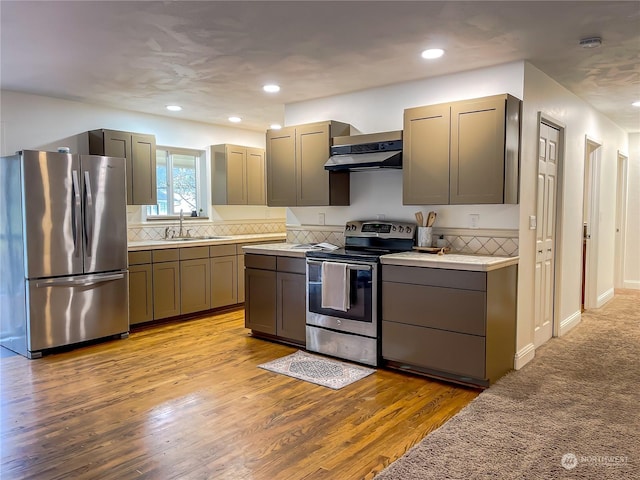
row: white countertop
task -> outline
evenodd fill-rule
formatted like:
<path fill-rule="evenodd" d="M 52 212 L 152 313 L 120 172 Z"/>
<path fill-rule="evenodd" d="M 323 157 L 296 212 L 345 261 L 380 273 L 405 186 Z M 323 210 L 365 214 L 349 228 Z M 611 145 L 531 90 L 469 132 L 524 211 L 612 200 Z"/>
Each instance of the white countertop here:
<path fill-rule="evenodd" d="M 297 257 L 304 258 L 307 251 L 312 250 L 317 250 L 317 248 L 309 247 L 304 248 L 306 244 L 286 243 L 273 243 L 275 244 L 270 244 L 248 245 L 243 247 L 243 252 L 251 254 L 274 255 L 282 256 Z"/>
<path fill-rule="evenodd" d="M 286 240 L 286 233 L 281 233 L 248 234 L 244 235 L 226 235 L 216 239 L 202 239 L 185 241 L 167 240 L 156 240 L 136 241 L 128 242 L 128 251 L 134 251 L 160 249 L 178 248 L 199 246 L 220 245 L 268 241 Z"/>
<path fill-rule="evenodd" d="M 459 254 L 452 253 L 441 255 L 415 251 L 401 253 L 385 255 L 381 256 L 381 263 L 391 265 L 423 267 L 458 270 L 477 271 L 489 271 L 517 264 L 519 261 L 519 257 L 506 257 L 479 255 Z"/>

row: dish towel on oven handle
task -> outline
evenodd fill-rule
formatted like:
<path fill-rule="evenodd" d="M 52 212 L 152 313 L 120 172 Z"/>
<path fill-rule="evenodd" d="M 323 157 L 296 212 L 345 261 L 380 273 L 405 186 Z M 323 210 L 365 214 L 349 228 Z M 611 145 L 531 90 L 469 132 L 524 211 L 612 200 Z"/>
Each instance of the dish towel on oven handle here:
<path fill-rule="evenodd" d="M 350 309 L 350 288 L 348 264 L 335 262 L 325 262 L 322 262 L 322 302 L 321 304 L 322 308 L 328 308 L 345 312 Z"/>

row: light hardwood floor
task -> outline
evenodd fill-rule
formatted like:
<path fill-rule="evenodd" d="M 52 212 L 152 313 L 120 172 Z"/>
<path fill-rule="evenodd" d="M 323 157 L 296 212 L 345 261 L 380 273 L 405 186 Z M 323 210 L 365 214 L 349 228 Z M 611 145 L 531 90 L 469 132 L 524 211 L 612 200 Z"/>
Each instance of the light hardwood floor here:
<path fill-rule="evenodd" d="M 296 479 L 369 479 L 477 396 L 479 391 L 383 369 L 341 390 L 333 390 L 259 369 L 257 365 L 295 352 L 295 348 L 253 338 L 244 327 L 243 310 L 233 310 L 201 319 L 177 322 L 135 330 L 128 339 L 111 341 L 31 360 L 4 351 L 0 363 L 0 479 L 13 479 L 249 479 L 253 480 Z"/>

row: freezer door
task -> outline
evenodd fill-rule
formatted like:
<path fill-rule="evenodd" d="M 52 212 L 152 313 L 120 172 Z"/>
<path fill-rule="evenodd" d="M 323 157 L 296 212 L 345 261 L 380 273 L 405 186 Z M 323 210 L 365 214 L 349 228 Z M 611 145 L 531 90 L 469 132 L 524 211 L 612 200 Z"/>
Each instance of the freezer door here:
<path fill-rule="evenodd" d="M 81 213 L 80 169 L 78 158 L 68 154 L 50 152 L 24 151 L 22 155 L 22 198 L 24 206 L 23 220 L 26 256 L 26 277 L 33 278 L 79 274 L 83 272 Z"/>
<path fill-rule="evenodd" d="M 28 333 L 28 349 L 31 353 L 50 348 L 82 342 L 128 332 L 129 328 L 128 311 L 128 273 L 124 271 L 114 273 L 27 281 Z"/>
<path fill-rule="evenodd" d="M 127 268 L 127 244 L 125 158 L 95 156 L 87 155 L 80 157 L 82 173 L 84 221 L 83 225 L 84 237 L 84 273 L 92 273 L 121 270 Z"/>

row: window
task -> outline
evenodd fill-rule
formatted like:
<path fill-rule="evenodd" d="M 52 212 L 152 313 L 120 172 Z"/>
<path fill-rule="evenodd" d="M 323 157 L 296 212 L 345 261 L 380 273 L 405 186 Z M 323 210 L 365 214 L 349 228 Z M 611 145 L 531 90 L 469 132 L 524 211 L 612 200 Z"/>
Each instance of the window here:
<path fill-rule="evenodd" d="M 156 158 L 157 205 L 147 206 L 146 213 L 147 218 L 154 217 L 175 216 L 179 215 L 181 210 L 187 215 L 191 215 L 194 210 L 200 215 L 204 215 L 206 202 L 203 200 L 204 190 L 201 186 L 201 172 L 203 172 L 202 164 L 205 157 L 205 151 L 168 147 L 157 147 Z"/>

